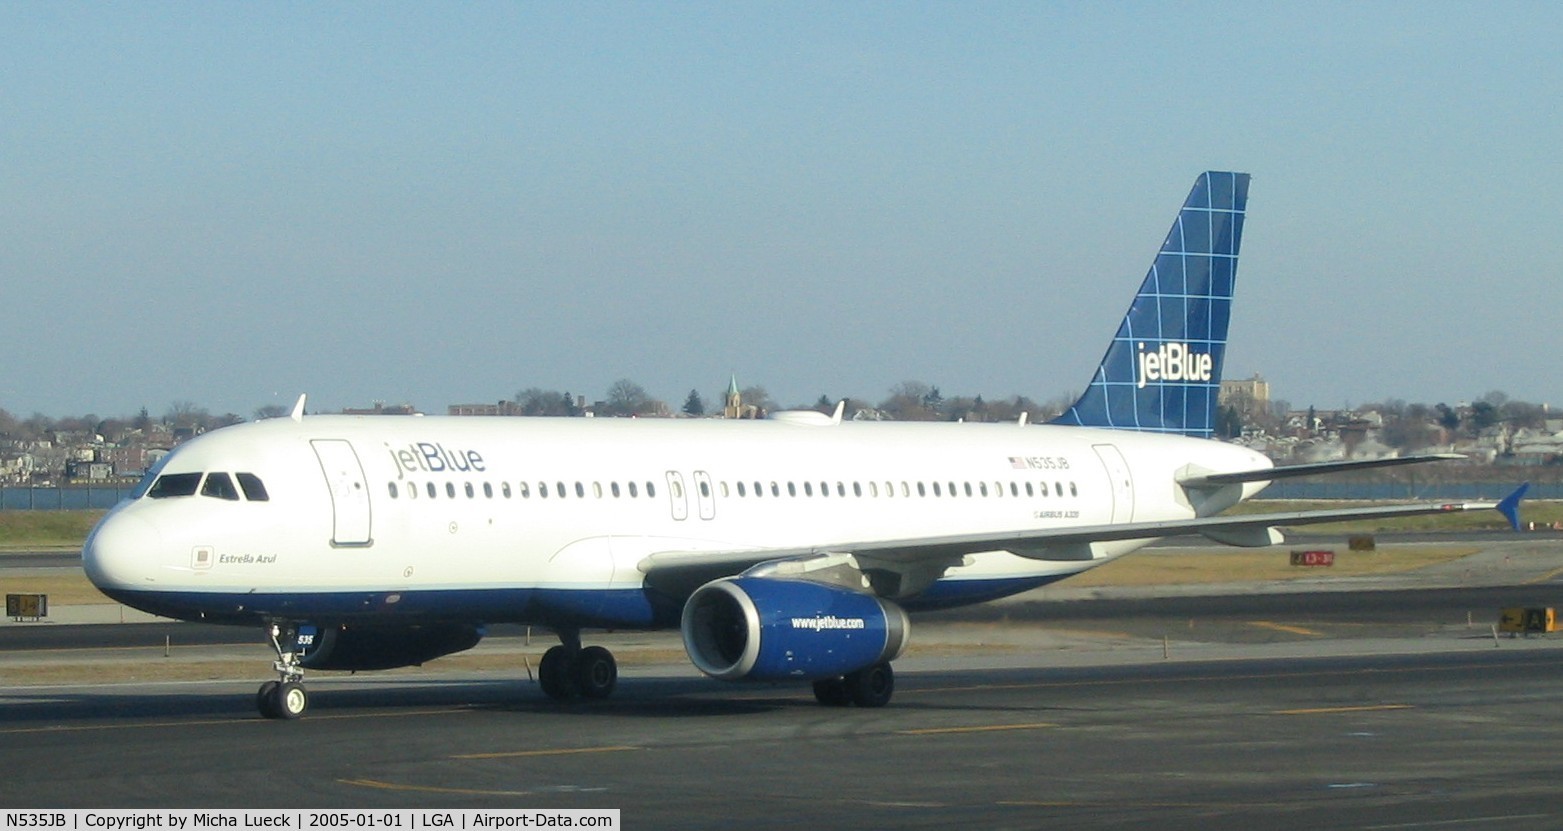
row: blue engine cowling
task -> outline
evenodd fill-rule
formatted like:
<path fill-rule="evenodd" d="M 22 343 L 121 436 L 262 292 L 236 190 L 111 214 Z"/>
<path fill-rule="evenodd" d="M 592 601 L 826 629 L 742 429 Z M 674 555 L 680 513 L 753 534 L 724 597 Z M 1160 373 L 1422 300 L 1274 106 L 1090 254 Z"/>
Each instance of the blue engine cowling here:
<path fill-rule="evenodd" d="M 298 626 L 294 639 L 294 649 L 299 654 L 301 666 L 310 669 L 359 671 L 387 669 L 417 665 L 436 658 L 471 648 L 481 640 L 485 631 L 480 627 L 467 624 L 439 623 L 394 627 L 318 626 L 307 624 Z"/>
<path fill-rule="evenodd" d="M 681 627 L 685 648 L 694 665 L 707 675 L 724 680 L 827 679 L 895 659 L 906 644 L 910 624 L 902 608 L 869 594 L 805 580 L 739 577 L 716 580 L 695 591 L 684 606 Z"/>

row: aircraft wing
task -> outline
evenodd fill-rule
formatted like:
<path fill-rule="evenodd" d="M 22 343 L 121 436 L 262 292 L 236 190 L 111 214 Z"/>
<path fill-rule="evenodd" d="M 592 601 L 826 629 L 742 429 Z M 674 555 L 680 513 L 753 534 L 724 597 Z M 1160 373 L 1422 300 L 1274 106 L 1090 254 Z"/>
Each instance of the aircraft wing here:
<path fill-rule="evenodd" d="M 638 564 L 649 583 L 671 589 L 688 585 L 691 591 L 707 580 L 735 574 L 757 564 L 831 554 L 850 554 L 895 568 L 945 568 L 957 565 L 965 555 L 1001 549 L 1032 560 L 1083 561 L 1094 559 L 1091 542 L 1157 538 L 1196 533 L 1227 545 L 1264 546 L 1282 541 L 1278 527 L 1364 519 L 1438 514 L 1497 508 L 1518 528 L 1517 505 L 1525 490 L 1524 486 L 1500 502 L 1434 502 L 1310 511 L 1218 516 L 1177 520 L 1108 524 L 892 540 L 850 541 L 799 548 L 774 548 L 708 552 L 672 551 L 653 553 Z"/>
<path fill-rule="evenodd" d="M 1340 460 L 1316 463 L 1254 469 L 1248 471 L 1217 473 L 1191 473 L 1178 479 L 1178 484 L 1188 488 L 1204 488 L 1258 481 L 1272 481 L 1287 478 L 1318 475 L 1441 461 L 1464 459 L 1464 455 L 1452 453 L 1440 453 L 1358 460 Z"/>

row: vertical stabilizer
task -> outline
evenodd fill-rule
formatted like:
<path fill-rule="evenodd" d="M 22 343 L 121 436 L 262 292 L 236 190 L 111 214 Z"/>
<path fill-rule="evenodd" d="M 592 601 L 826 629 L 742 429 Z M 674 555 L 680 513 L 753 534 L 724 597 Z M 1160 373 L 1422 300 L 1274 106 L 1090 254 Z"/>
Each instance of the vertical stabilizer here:
<path fill-rule="evenodd" d="M 1250 176 L 1241 173 L 1207 172 L 1199 176 L 1093 378 L 1083 396 L 1053 423 L 1210 437 L 1214 432 L 1221 372 Z"/>

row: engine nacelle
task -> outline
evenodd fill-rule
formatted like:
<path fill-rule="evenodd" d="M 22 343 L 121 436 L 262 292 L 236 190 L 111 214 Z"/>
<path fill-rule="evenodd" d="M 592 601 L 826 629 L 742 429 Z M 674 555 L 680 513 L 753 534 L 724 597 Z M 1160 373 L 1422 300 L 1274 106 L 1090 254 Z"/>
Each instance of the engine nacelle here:
<path fill-rule="evenodd" d="M 387 669 L 421 664 L 432 659 L 471 648 L 480 641 L 485 631 L 480 627 L 466 624 L 438 623 L 397 627 L 322 626 L 300 625 L 294 639 L 301 666 L 310 669 L 357 671 Z"/>
<path fill-rule="evenodd" d="M 895 659 L 905 647 L 910 623 L 901 607 L 869 594 L 806 580 L 739 577 L 712 581 L 693 593 L 684 607 L 681 627 L 685 648 L 694 665 L 707 675 L 724 680 L 826 679 L 835 677 Z"/>

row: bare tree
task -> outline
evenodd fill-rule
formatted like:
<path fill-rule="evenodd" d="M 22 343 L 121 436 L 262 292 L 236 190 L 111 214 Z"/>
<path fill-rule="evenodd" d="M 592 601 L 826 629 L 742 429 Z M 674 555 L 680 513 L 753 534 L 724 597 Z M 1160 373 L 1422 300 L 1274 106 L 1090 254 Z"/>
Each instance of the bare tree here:
<path fill-rule="evenodd" d="M 937 414 L 928 407 L 930 395 L 937 392 L 935 388 L 919 381 L 905 381 L 890 389 L 890 397 L 881 402 L 878 409 L 894 420 L 909 421 L 924 421 L 937 419 Z"/>
<path fill-rule="evenodd" d="M 567 416 L 574 415 L 574 403 L 568 392 L 555 392 L 534 387 L 518 392 L 515 399 L 525 416 Z"/>
<path fill-rule="evenodd" d="M 652 398 L 642 386 L 628 379 L 621 379 L 609 387 L 606 403 L 607 415 L 626 416 L 663 414 L 667 407 L 661 402 Z"/>
<path fill-rule="evenodd" d="M 190 427 L 203 426 L 210 417 L 207 410 L 188 400 L 179 400 L 172 403 L 164 416 L 165 423 L 178 427 Z"/>

